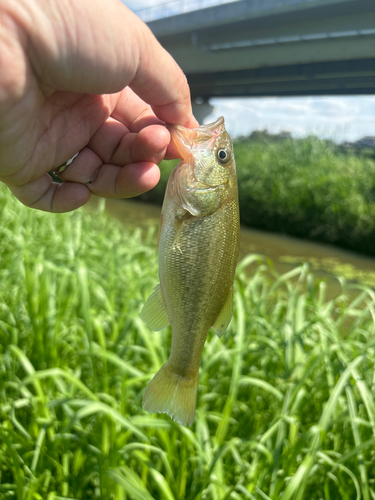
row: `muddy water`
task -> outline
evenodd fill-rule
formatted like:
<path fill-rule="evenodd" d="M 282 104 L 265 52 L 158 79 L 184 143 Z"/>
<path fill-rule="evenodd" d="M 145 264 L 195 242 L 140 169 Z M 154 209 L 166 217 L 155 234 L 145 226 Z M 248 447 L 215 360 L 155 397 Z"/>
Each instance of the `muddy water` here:
<path fill-rule="evenodd" d="M 337 275 L 344 276 L 351 281 L 367 284 L 375 288 L 375 259 L 369 258 L 328 245 L 319 244 L 287 236 L 241 227 L 241 239 L 240 258 L 249 253 L 261 254 L 272 260 L 276 271 L 280 273 L 285 273 L 301 263 L 308 262 L 317 278 L 324 278 L 327 283 L 327 287 L 331 296 L 340 292 L 341 288 L 337 279 Z M 106 211 L 112 216 L 118 219 L 127 226 L 133 227 L 137 226 L 146 227 L 159 224 L 160 208 L 154 205 L 142 203 L 132 200 L 105 200 Z M 98 199 L 94 197 L 90 203 L 93 208 L 98 205 Z"/>

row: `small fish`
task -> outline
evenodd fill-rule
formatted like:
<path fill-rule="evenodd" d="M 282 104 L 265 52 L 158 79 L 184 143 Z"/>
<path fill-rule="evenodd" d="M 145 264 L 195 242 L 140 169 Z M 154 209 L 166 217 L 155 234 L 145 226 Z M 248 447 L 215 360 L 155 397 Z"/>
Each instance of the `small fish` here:
<path fill-rule="evenodd" d="M 148 299 L 142 310 L 141 317 L 151 329 L 158 331 L 170 324 L 172 328 L 172 346 L 169 358 L 147 386 L 143 399 L 143 408 L 149 412 L 166 413 L 179 423 L 192 425 L 194 419 L 198 384 L 200 359 L 207 336 L 211 326 L 219 337 L 224 333 L 232 317 L 233 283 L 239 250 L 239 239 L 240 235 L 237 178 L 232 143 L 221 116 L 215 123 L 192 129 L 176 126 L 171 127 L 172 139 L 182 159 L 170 176 L 166 191 L 161 215 L 158 246 L 160 283 Z"/>

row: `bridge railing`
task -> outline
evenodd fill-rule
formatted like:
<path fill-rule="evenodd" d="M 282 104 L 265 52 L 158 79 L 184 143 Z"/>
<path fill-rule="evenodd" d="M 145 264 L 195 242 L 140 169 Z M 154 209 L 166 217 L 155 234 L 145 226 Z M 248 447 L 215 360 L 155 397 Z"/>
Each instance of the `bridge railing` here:
<path fill-rule="evenodd" d="M 240 0 L 174 0 L 161 4 L 133 11 L 145 22 L 147 22 L 184 13 L 199 10 L 203 8 L 234 2 Z"/>

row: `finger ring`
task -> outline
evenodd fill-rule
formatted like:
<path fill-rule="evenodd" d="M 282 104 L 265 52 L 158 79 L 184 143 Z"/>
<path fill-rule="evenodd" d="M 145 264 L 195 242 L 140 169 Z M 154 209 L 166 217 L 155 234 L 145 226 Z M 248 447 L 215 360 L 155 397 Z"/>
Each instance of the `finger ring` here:
<path fill-rule="evenodd" d="M 53 171 L 56 175 L 60 174 L 65 171 L 65 170 L 74 160 L 79 154 L 79 152 L 77 152 L 73 157 L 59 167 L 55 170 Z"/>

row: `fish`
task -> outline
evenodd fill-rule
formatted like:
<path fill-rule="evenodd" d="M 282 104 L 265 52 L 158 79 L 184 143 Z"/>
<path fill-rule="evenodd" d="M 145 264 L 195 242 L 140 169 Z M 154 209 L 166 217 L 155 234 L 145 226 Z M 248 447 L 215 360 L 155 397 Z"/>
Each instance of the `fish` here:
<path fill-rule="evenodd" d="M 227 328 L 232 317 L 233 289 L 235 270 L 239 253 L 240 230 L 237 176 L 232 142 L 225 128 L 224 118 L 220 117 L 216 122 L 193 129 L 174 124 L 170 129 L 172 140 L 182 160 L 171 173 L 165 193 L 160 220 L 158 247 L 159 274 L 160 282 L 155 288 L 142 309 L 141 317 L 150 329 L 158 331 L 170 324 L 172 329 L 172 344 L 169 358 L 152 379 L 146 389 L 143 398 L 143 408 L 150 413 L 165 413 L 180 424 L 192 426 L 194 420 L 198 386 L 200 361 L 206 339 L 211 327 L 220 338 Z"/>

